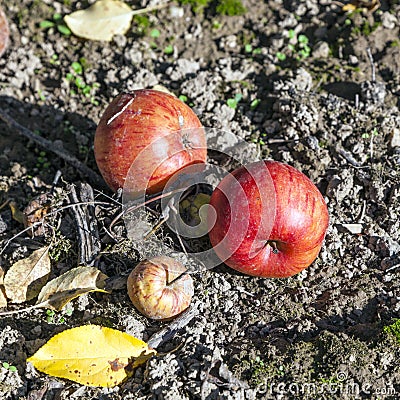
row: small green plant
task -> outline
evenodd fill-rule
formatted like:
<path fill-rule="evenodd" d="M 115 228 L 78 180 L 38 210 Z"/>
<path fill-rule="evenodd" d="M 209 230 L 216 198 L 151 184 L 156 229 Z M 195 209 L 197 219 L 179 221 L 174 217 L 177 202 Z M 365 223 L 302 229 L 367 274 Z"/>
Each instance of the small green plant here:
<path fill-rule="evenodd" d="M 203 11 L 209 4 L 212 1 L 210 0 L 179 0 L 179 3 L 182 5 L 190 5 L 193 11 L 196 13 Z"/>
<path fill-rule="evenodd" d="M 400 319 L 396 319 L 392 324 L 384 327 L 383 330 L 386 334 L 393 338 L 400 344 Z"/>
<path fill-rule="evenodd" d="M 174 50 L 174 47 L 171 45 L 167 45 L 164 49 L 164 53 L 167 55 L 169 55 L 173 54 Z"/>
<path fill-rule="evenodd" d="M 250 109 L 253 110 L 257 108 L 261 101 L 260 99 L 254 99 L 250 104 Z"/>
<path fill-rule="evenodd" d="M 47 309 L 46 312 L 46 322 L 50 324 L 63 324 L 66 322 L 65 318 L 61 315 L 57 315 L 55 311 L 50 309 Z M 71 310 L 70 313 L 71 316 L 73 311 L 73 310 Z M 67 312 L 66 315 L 68 315 Z"/>
<path fill-rule="evenodd" d="M 218 14 L 232 16 L 242 15 L 246 12 L 246 8 L 242 4 L 241 0 L 220 0 L 219 3 L 216 8 L 216 11 Z"/>
<path fill-rule="evenodd" d="M 38 88 L 37 90 L 37 94 L 39 98 L 41 101 L 45 101 L 46 99 L 45 95 L 44 94 L 41 89 Z"/>
<path fill-rule="evenodd" d="M 244 48 L 245 52 L 248 53 L 252 53 L 253 49 L 252 45 L 250 44 L 246 44 Z"/>
<path fill-rule="evenodd" d="M 222 27 L 222 23 L 217 20 L 213 20 L 212 23 L 212 28 L 216 30 L 220 29 Z"/>
<path fill-rule="evenodd" d="M 371 137 L 371 136 L 373 137 L 378 135 L 378 131 L 377 128 L 374 128 L 371 133 L 372 134 L 370 134 L 366 132 L 361 135 L 361 136 L 363 139 L 367 139 Z"/>
<path fill-rule="evenodd" d="M 38 169 L 48 169 L 50 166 L 51 165 L 47 157 L 47 153 L 44 151 L 40 151 L 37 157 L 37 161 L 36 166 Z"/>
<path fill-rule="evenodd" d="M 73 84 L 74 88 L 70 88 L 70 95 L 74 96 L 79 93 L 89 98 L 92 104 L 97 105 L 99 104 L 94 95 L 95 95 L 96 90 L 101 86 L 96 82 L 90 85 L 87 84 L 84 78 L 84 70 L 87 64 L 85 59 L 83 57 L 78 61 L 72 62 L 71 67 L 70 65 L 71 72 L 67 73 L 66 80 Z"/>
<path fill-rule="evenodd" d="M 150 36 L 155 39 L 160 37 L 161 32 L 158 29 L 154 28 L 156 29 L 152 29 L 150 33 Z"/>
<path fill-rule="evenodd" d="M 59 230 L 57 230 L 56 232 L 55 230 L 55 235 L 54 239 L 55 239 L 50 247 L 49 252 L 49 258 L 55 262 L 59 262 L 65 259 L 68 255 L 72 248 L 72 244 L 71 240 L 63 236 Z"/>
<path fill-rule="evenodd" d="M 135 15 L 133 18 L 133 20 L 136 25 L 136 30 L 135 30 L 137 34 L 142 35 L 146 34 L 147 31 L 150 26 L 150 21 L 148 17 L 148 16 L 140 14 L 139 15 Z"/>
<path fill-rule="evenodd" d="M 246 8 L 243 5 L 241 0 L 218 0 L 216 3 L 216 13 L 220 15 L 235 16 L 244 14 L 246 12 Z M 184 5 L 190 5 L 194 13 L 198 13 L 204 11 L 208 7 L 209 7 L 212 2 L 211 0 L 179 0 L 179 4 Z"/>
<path fill-rule="evenodd" d="M 281 52 L 277 52 L 276 55 L 277 59 L 280 61 L 285 61 L 286 59 L 286 54 Z"/>
<path fill-rule="evenodd" d="M 239 93 L 238 93 L 233 97 L 235 98 L 229 98 L 227 101 L 227 105 L 231 108 L 236 109 L 238 104 L 241 100 L 243 96 Z"/>
<path fill-rule="evenodd" d="M 309 40 L 307 36 L 303 34 L 297 35 L 295 31 L 292 29 L 288 31 L 288 35 L 289 41 L 293 41 L 297 42 L 296 44 L 290 43 L 287 46 L 289 50 L 293 55 L 295 59 L 299 61 L 308 57 L 311 55 L 311 48 L 309 45 Z M 276 55 L 280 61 L 284 61 L 286 59 L 286 55 L 280 52 L 276 54 Z M 296 41 L 296 35 L 297 37 Z"/>
<path fill-rule="evenodd" d="M 17 372 L 17 368 L 15 366 L 11 365 L 7 362 L 2 362 L 2 367 L 10 371 L 11 372 Z"/>
<path fill-rule="evenodd" d="M 63 20 L 61 14 L 57 13 L 53 13 L 52 20 L 45 20 L 41 21 L 39 25 L 41 29 L 47 30 L 47 29 L 55 27 L 60 33 L 66 36 L 72 35 L 71 34 L 71 32 L 69 28 L 64 24 L 63 25 Z"/>
<path fill-rule="evenodd" d="M 57 54 L 53 54 L 50 59 L 50 64 L 53 65 L 60 65 L 60 63 L 59 58 Z"/>
<path fill-rule="evenodd" d="M 47 323 L 54 323 L 54 321 L 55 311 L 53 310 L 48 309 L 47 311 L 46 309 L 46 319 Z"/>
<path fill-rule="evenodd" d="M 186 103 L 188 100 L 187 96 L 185 95 L 179 95 L 179 97 L 178 97 L 182 102 Z"/>

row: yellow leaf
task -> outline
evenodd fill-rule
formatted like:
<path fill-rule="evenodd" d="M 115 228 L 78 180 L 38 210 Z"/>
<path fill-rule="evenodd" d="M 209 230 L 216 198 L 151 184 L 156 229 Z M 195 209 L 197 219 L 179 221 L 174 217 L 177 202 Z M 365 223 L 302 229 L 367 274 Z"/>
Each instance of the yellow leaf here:
<path fill-rule="evenodd" d="M 155 350 L 149 348 L 146 343 L 124 332 L 96 325 L 88 325 L 67 330 L 53 337 L 31 357 L 27 361 L 32 363 L 36 369 L 49 375 L 71 380 L 87 386 L 114 387 L 130 376 L 134 368 L 146 362 L 152 355 L 156 354 Z"/>
<path fill-rule="evenodd" d="M 51 265 L 48 253 L 49 247 L 44 247 L 35 251 L 27 258 L 20 260 L 11 266 L 11 267 L 7 272 L 4 279 L 4 286 L 7 297 L 13 302 L 20 303 L 30 300 L 37 296 L 42 287 L 45 283 L 51 270 Z"/>
<path fill-rule="evenodd" d="M 133 10 L 128 5 L 121 1 L 117 0 L 99 0 L 89 8 L 84 10 L 80 10 L 64 17 L 65 22 L 74 34 L 87 39 L 105 41 L 111 41 L 113 36 L 117 34 L 125 34 L 130 27 L 133 14 Z"/>
<path fill-rule="evenodd" d="M 356 10 L 357 8 L 357 6 L 351 3 L 343 5 L 342 10 L 342 11 L 347 12 L 347 11 L 352 12 Z"/>
<path fill-rule="evenodd" d="M 83 294 L 95 291 L 105 292 L 105 280 L 109 277 L 94 267 L 81 266 L 70 270 L 58 277 L 50 281 L 44 286 L 40 292 L 36 303 L 37 307 L 47 307 L 55 310 L 59 310 L 71 300 Z"/>

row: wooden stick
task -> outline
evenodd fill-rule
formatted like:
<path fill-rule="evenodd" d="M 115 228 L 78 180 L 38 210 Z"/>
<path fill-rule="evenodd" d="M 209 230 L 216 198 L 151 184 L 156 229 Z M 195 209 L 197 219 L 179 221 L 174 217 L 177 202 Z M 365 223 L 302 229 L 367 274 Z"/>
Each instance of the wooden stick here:
<path fill-rule="evenodd" d="M 21 125 L 10 116 L 2 110 L 0 108 L 0 120 L 3 120 L 8 126 L 10 128 L 19 134 L 32 141 L 43 148 L 52 152 L 61 158 L 76 169 L 84 176 L 95 186 L 105 189 L 106 187 L 104 180 L 95 172 L 86 165 L 80 161 L 74 156 L 58 146 L 51 141 L 40 136 L 34 133 L 25 127 Z"/>
<path fill-rule="evenodd" d="M 94 203 L 93 191 L 90 185 L 83 183 L 79 185 L 79 197 L 73 185 L 70 185 L 70 196 L 72 203 L 79 204 L 79 199 L 87 203 L 87 205 L 77 205 L 71 208 L 77 224 L 77 238 L 79 246 L 79 265 L 93 266 L 96 259 L 100 252 L 101 247 L 98 233 L 97 222 L 94 213 L 94 206 L 89 204 Z"/>
<path fill-rule="evenodd" d="M 148 341 L 148 345 L 152 348 L 156 349 L 158 347 L 163 343 L 171 339 L 177 332 L 188 324 L 195 316 L 199 314 L 198 307 L 192 306 L 180 316 L 174 320 L 171 324 L 160 331 L 152 335 Z"/>

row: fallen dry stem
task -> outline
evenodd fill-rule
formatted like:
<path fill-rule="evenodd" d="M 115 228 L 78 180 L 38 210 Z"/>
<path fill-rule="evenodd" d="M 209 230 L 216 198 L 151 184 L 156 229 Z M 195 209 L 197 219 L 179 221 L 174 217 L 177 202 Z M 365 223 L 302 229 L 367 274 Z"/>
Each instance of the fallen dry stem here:
<path fill-rule="evenodd" d="M 94 185 L 105 189 L 106 187 L 105 183 L 101 177 L 86 165 L 65 150 L 56 145 L 51 141 L 40 136 L 34 133 L 27 128 L 21 125 L 10 116 L 2 110 L 0 110 L 0 119 L 4 121 L 8 126 L 10 128 L 19 134 L 27 138 L 43 148 L 52 152 L 59 157 L 72 166 L 90 181 Z"/>

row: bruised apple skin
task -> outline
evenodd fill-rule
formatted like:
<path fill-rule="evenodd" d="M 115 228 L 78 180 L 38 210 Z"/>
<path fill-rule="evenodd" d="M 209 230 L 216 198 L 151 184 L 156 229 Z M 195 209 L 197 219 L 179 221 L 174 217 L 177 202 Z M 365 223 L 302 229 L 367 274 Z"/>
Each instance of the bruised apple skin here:
<path fill-rule="evenodd" d="M 205 163 L 207 152 L 205 131 L 195 113 L 187 105 L 177 98 L 167 93 L 154 90 L 143 89 L 118 95 L 109 105 L 102 116 L 96 130 L 94 142 L 94 151 L 97 164 L 102 175 L 109 187 L 115 191 L 119 188 L 123 188 L 132 163 L 136 160 L 133 169 L 129 174 L 131 181 L 132 191 L 146 191 L 149 195 L 161 191 L 170 177 L 179 170 L 189 165 L 199 163 Z"/>
<path fill-rule="evenodd" d="M 276 161 L 259 161 L 237 169 L 223 179 L 212 194 L 210 203 L 216 214 L 216 220 L 209 232 L 210 240 L 219 258 L 230 267 L 248 275 L 270 278 L 280 278 L 289 277 L 308 267 L 316 258 L 321 248 L 329 223 L 329 217 L 327 207 L 322 195 L 309 178 L 293 167 Z"/>
<path fill-rule="evenodd" d="M 169 319 L 179 314 L 189 307 L 194 291 L 193 279 L 189 274 L 185 274 L 186 270 L 183 264 L 172 258 L 167 256 L 159 256 L 140 262 L 132 271 L 128 277 L 127 284 L 128 295 L 136 308 L 144 315 L 149 318 L 156 319 Z"/>

